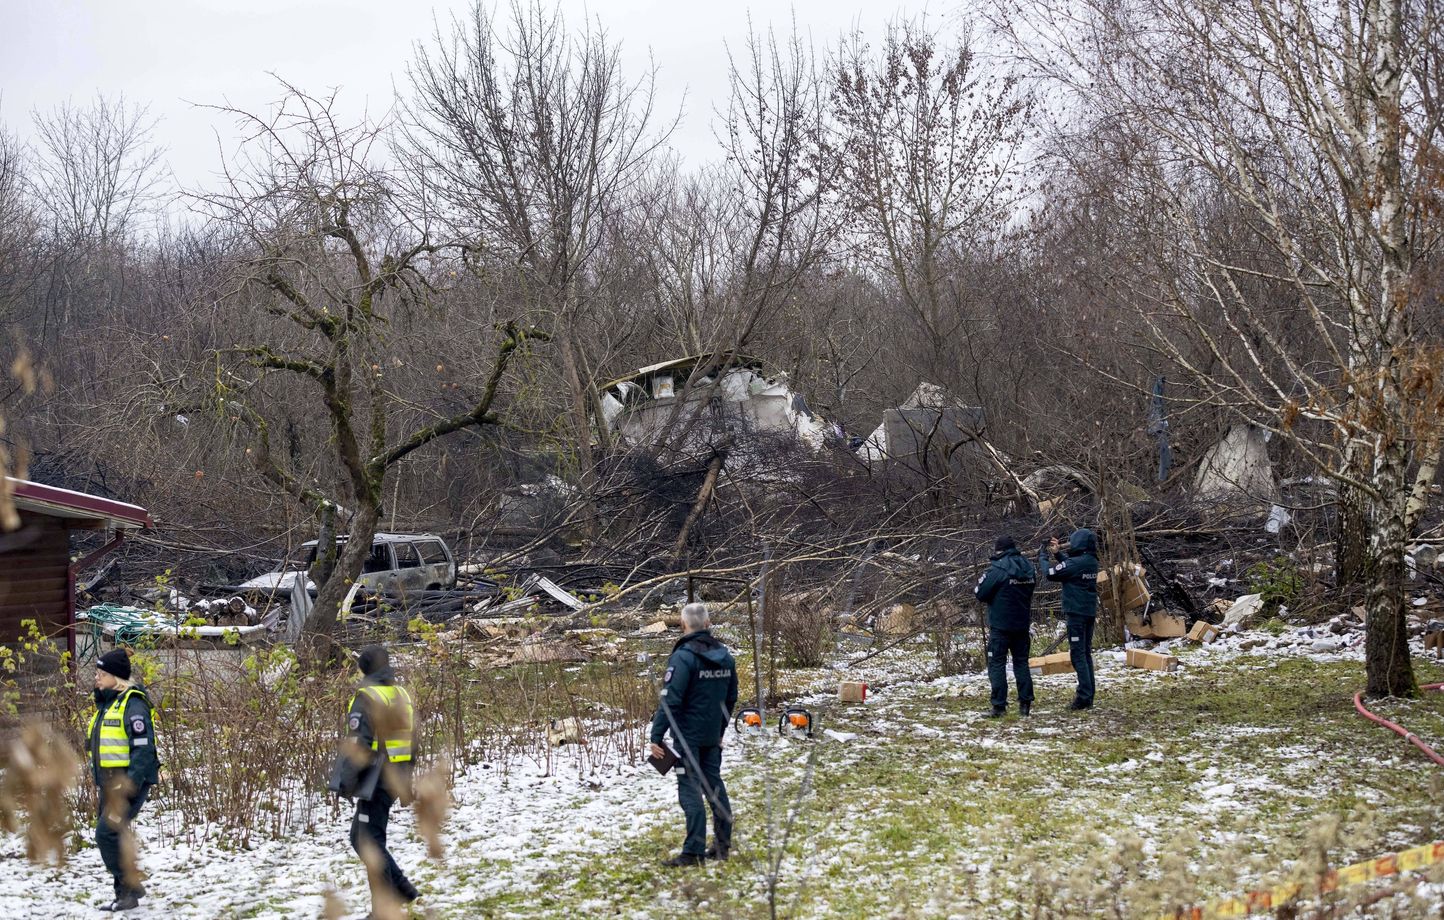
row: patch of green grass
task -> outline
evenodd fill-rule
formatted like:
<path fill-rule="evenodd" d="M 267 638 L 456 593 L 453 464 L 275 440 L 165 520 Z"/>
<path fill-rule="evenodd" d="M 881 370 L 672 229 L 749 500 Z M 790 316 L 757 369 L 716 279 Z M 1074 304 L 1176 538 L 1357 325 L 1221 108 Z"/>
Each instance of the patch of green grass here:
<path fill-rule="evenodd" d="M 818 708 L 823 726 L 858 734 L 846 743 L 823 741 L 729 750 L 724 770 L 738 820 L 732 861 L 695 870 L 664 870 L 659 863 L 677 850 L 683 832 L 680 810 L 613 849 L 541 877 L 539 891 L 502 892 L 446 916 L 557 916 L 601 910 L 615 916 L 767 916 L 768 858 L 780 835 L 766 830 L 768 790 L 779 828 L 795 801 L 809 755 L 815 755 L 815 773 L 788 843 L 779 886 L 779 917 L 1083 916 L 1104 911 L 1098 898 L 1113 898 L 1130 917 L 1159 907 L 1166 888 L 1179 897 L 1227 895 L 1304 856 L 1317 819 L 1334 815 L 1347 827 L 1371 827 L 1372 833 L 1332 844 L 1338 863 L 1414 844 L 1440 802 L 1438 770 L 1396 736 L 1361 719 L 1353 709 L 1352 695 L 1364 682 L 1360 664 L 1297 658 L 1193 656 L 1197 663 L 1174 675 L 1109 668 L 1101 672 L 1098 709 L 1082 714 L 1063 711 L 1071 679 L 1043 679 L 1032 719 L 983 720 L 987 691 L 984 681 L 934 688 L 916 685 L 881 691 L 867 706 Z M 1415 731 L 1444 743 L 1444 693 L 1413 701 L 1378 704 Z M 1439 679 L 1439 667 L 1420 661 L 1420 682 Z M 1095 888 L 1077 888 L 1081 875 Z"/>

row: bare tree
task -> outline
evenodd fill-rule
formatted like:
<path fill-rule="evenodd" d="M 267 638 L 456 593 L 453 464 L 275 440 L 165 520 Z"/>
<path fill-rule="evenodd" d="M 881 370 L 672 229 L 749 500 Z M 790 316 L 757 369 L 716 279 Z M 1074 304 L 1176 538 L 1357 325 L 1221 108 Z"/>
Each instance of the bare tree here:
<path fill-rule="evenodd" d="M 1368 578 L 1367 690 L 1375 696 L 1414 693 L 1404 609 L 1404 551 L 1413 525 L 1411 469 L 1432 478 L 1435 469 L 1423 445 L 1437 444 L 1441 405 L 1439 350 L 1416 324 L 1415 264 L 1438 243 L 1422 163 L 1433 148 L 1436 119 L 1413 80 L 1434 30 L 1418 8 L 1397 0 L 1355 0 L 1327 7 L 1304 0 L 1265 0 L 1250 4 L 1148 0 L 1119 3 L 1040 3 L 1010 7 L 1012 34 L 1036 64 L 1087 118 L 1079 124 L 1109 129 L 1125 168 L 1109 192 L 1142 257 L 1129 281 L 1146 307 L 1137 314 L 1163 355 L 1200 387 L 1204 400 L 1278 433 L 1340 487 L 1344 517 L 1354 508 L 1362 515 Z"/>
<path fill-rule="evenodd" d="M 760 323 L 801 291 L 808 277 L 828 255 L 836 230 L 834 216 L 821 206 L 835 179 L 835 166 L 821 144 L 826 118 L 825 100 L 814 54 L 795 29 L 782 40 L 770 33 L 764 38 L 750 31 L 741 52 L 729 52 L 729 102 L 718 138 L 727 155 L 723 172 L 725 213 L 732 216 L 726 234 L 739 315 L 733 326 L 733 349 L 745 348 Z"/>
<path fill-rule="evenodd" d="M 64 245 L 94 244 L 102 247 L 125 240 L 153 204 L 163 173 L 161 159 L 163 151 L 152 144 L 154 124 L 145 107 L 128 104 L 122 95 L 113 101 L 100 94 L 89 108 L 79 108 L 68 102 L 49 113 L 34 112 L 33 119 L 39 151 L 34 167 L 35 194 L 51 232 Z"/>
<path fill-rule="evenodd" d="M 715 130 L 726 156 L 722 165 L 691 182 L 679 184 L 665 207 L 681 218 L 660 224 L 664 228 L 653 264 L 659 286 L 674 311 L 682 311 L 687 342 L 709 358 L 696 364 L 680 388 L 679 397 L 650 449 L 653 456 L 670 456 L 681 449 L 702 420 L 699 386 L 717 386 L 723 373 L 781 313 L 799 305 L 808 284 L 828 258 L 836 230 L 835 214 L 821 206 L 836 172 L 821 143 L 826 115 L 821 83 L 813 51 L 794 30 L 786 38 L 750 32 L 741 50 L 729 51 L 729 102 Z"/>
<path fill-rule="evenodd" d="M 198 404 L 241 435 L 248 461 L 261 476 L 312 511 L 321 522 L 321 552 L 314 572 L 319 594 L 306 626 L 312 652 L 326 652 L 343 598 L 362 569 L 383 512 L 387 475 L 410 454 L 455 431 L 500 423 L 498 397 L 511 359 L 545 335 L 513 322 L 501 322 L 491 366 L 479 368 L 469 407 L 447 415 L 390 377 L 405 365 L 391 350 L 391 339 L 410 314 L 426 310 L 441 278 L 456 274 L 439 262 L 450 245 L 433 237 L 424 217 L 400 211 L 394 178 L 375 163 L 385 125 L 341 125 L 333 113 L 334 97 L 318 98 L 289 86 L 269 118 L 226 107 L 248 133 L 248 142 L 228 168 L 226 190 L 195 196 L 200 208 L 238 240 L 234 287 L 220 306 L 252 317 L 243 341 L 217 349 Z M 275 413 L 307 392 L 324 407 L 327 430 L 320 468 L 296 468 L 297 454 L 277 451 L 273 431 Z M 337 553 L 332 535 L 337 518 L 349 518 L 349 536 Z"/>
<path fill-rule="evenodd" d="M 0 321 L 10 321 L 15 311 L 15 303 L 34 276 L 33 268 L 38 229 L 33 207 L 26 194 L 25 164 L 20 143 L 12 133 L 0 127 Z"/>
<path fill-rule="evenodd" d="M 837 125 L 836 152 L 842 170 L 839 203 L 864 264 L 889 279 L 927 350 L 929 376 L 946 380 L 970 331 L 987 322 L 964 266 L 971 254 L 988 255 L 1007 241 L 1007 224 L 1021 196 L 1019 159 L 1027 133 L 1031 102 L 1015 76 L 988 74 L 968 42 L 944 46 L 922 20 L 890 24 L 875 53 L 858 33 L 844 42 L 830 70 L 831 110 Z"/>
<path fill-rule="evenodd" d="M 516 296 L 554 336 L 566 392 L 571 446 L 582 478 L 590 477 L 596 355 L 585 331 L 602 285 L 595 268 L 609 231 L 635 200 L 650 161 L 671 127 L 657 124 L 653 109 L 654 72 L 634 80 L 625 75 L 619 47 L 596 23 L 571 31 L 560 13 L 523 0 L 514 0 L 502 22 L 484 2 L 477 2 L 467 16 L 436 32 L 430 47 L 419 47 L 410 74 L 413 93 L 408 101 L 403 156 L 417 166 L 423 184 L 437 197 L 452 232 L 484 255 L 472 263 L 509 279 Z"/>

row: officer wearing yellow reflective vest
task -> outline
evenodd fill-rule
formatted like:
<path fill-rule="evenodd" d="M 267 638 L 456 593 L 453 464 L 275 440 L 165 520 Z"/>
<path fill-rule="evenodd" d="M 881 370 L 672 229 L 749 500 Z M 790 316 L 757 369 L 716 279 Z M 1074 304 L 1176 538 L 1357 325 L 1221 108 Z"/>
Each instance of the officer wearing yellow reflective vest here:
<path fill-rule="evenodd" d="M 109 912 L 135 909 L 146 892 L 139 878 L 133 852 L 122 854 L 122 840 L 158 779 L 158 760 L 151 703 L 143 686 L 133 680 L 129 655 L 121 648 L 102 654 L 96 665 L 94 698 L 97 707 L 86 728 L 87 749 L 99 795 L 99 806 L 95 838 L 103 863 L 113 878 L 114 898 L 98 905 L 100 910 Z"/>
<path fill-rule="evenodd" d="M 420 895 L 389 853 L 386 842 L 389 815 L 393 802 L 411 803 L 414 708 L 406 689 L 397 685 L 386 648 L 377 644 L 362 649 L 356 661 L 364 677 L 347 708 L 347 740 L 331 777 L 331 790 L 356 800 L 357 805 L 350 832 L 350 844 L 371 868 L 373 910 L 378 898 L 377 884 L 387 887 L 389 896 L 405 903 L 415 901 Z"/>

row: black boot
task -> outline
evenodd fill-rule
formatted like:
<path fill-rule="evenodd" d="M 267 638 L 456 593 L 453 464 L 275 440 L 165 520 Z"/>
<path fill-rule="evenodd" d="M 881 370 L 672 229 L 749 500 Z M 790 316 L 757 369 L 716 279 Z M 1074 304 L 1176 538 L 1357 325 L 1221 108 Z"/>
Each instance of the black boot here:
<path fill-rule="evenodd" d="M 1019 708 L 1020 717 L 1027 717 L 1030 715 L 1031 707 L 1031 703 L 1024 702 L 1026 703 L 1020 703 Z"/>
<path fill-rule="evenodd" d="M 994 719 L 1002 718 L 1005 715 L 1006 707 L 993 706 L 987 717 Z"/>
<path fill-rule="evenodd" d="M 720 861 L 727 861 L 730 856 L 730 847 L 726 848 L 720 848 L 715 844 L 709 846 L 705 854 L 705 859 Z"/>
<path fill-rule="evenodd" d="M 412 883 L 404 879 L 397 891 L 398 895 L 403 902 L 408 903 L 415 902 L 420 897 L 420 893 Z"/>
<path fill-rule="evenodd" d="M 666 867 L 673 868 L 697 866 L 703 864 L 705 857 L 694 854 L 684 853 L 662 863 Z"/>
<path fill-rule="evenodd" d="M 139 901 L 134 892 L 128 891 L 118 896 L 110 902 L 97 905 L 98 909 L 103 912 L 117 912 L 135 909 L 139 907 Z"/>
<path fill-rule="evenodd" d="M 1069 705 L 1068 709 L 1074 711 L 1090 709 L 1092 708 L 1092 702 L 1084 702 L 1075 698 Z"/>

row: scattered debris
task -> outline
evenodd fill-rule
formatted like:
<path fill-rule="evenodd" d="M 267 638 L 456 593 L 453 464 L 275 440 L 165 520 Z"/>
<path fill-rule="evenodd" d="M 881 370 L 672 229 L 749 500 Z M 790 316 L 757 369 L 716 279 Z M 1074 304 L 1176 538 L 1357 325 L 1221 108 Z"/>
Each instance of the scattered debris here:
<path fill-rule="evenodd" d="M 1269 433 L 1258 425 L 1240 424 L 1233 426 L 1220 442 L 1208 450 L 1201 461 L 1194 483 L 1195 497 L 1201 501 L 1221 503 L 1242 507 L 1271 504 L 1278 494 L 1268 450 Z"/>
<path fill-rule="evenodd" d="M 1204 644 L 1208 644 L 1214 641 L 1218 636 L 1220 631 L 1218 626 L 1199 619 L 1188 633 L 1188 638 L 1192 641 Z"/>
<path fill-rule="evenodd" d="M 1436 658 L 1444 657 L 1444 622 L 1432 621 L 1427 625 L 1424 639 L 1425 649 L 1434 651 Z"/>
<path fill-rule="evenodd" d="M 1100 597 L 1107 593 L 1111 601 L 1113 593 L 1113 584 L 1117 584 L 1118 602 L 1125 611 L 1145 607 L 1151 598 L 1142 566 L 1137 564 L 1114 565 L 1109 569 L 1102 569 L 1098 572 L 1097 581 Z"/>
<path fill-rule="evenodd" d="M 812 412 L 801 395 L 791 390 L 786 373 L 766 373 L 761 360 L 743 355 L 700 354 L 654 364 L 600 386 L 602 418 L 621 442 L 632 445 L 650 444 L 673 431 L 684 433 L 693 447 L 700 447 L 707 434 L 693 421 L 707 412 L 718 411 L 737 422 L 739 427 L 760 433 L 791 433 L 813 449 L 822 447 L 826 435 L 841 430 Z"/>
<path fill-rule="evenodd" d="M 1124 622 L 1129 634 L 1137 638 L 1152 639 L 1165 639 L 1182 637 L 1188 633 L 1185 617 L 1165 610 L 1142 611 L 1138 610 L 1129 610 L 1124 615 Z"/>
<path fill-rule="evenodd" d="M 878 617 L 875 623 L 874 631 L 879 634 L 887 636 L 906 636 L 916 631 L 918 626 L 918 614 L 916 608 L 910 603 L 900 603 L 894 605 Z"/>
<path fill-rule="evenodd" d="M 659 620 L 641 628 L 639 632 L 646 635 L 660 635 L 668 632 L 668 625 L 665 621 Z"/>
<path fill-rule="evenodd" d="M 1063 673 L 1069 673 L 1073 671 L 1070 652 L 1060 652 L 1039 657 L 1029 658 L 1029 665 L 1031 673 L 1035 676 L 1044 676 Z"/>
<path fill-rule="evenodd" d="M 1081 495 L 1094 495 L 1097 490 L 1093 479 L 1086 473 L 1074 467 L 1063 465 L 1051 465 L 1036 470 L 1022 479 L 1022 485 L 1026 493 L 1039 495 L 1038 510 L 1045 518 L 1067 499 Z"/>
<path fill-rule="evenodd" d="M 1264 528 L 1267 533 L 1276 535 L 1292 521 L 1292 515 L 1280 505 L 1275 504 L 1271 506 Z"/>
<path fill-rule="evenodd" d="M 1223 624 L 1226 628 L 1237 629 L 1247 629 L 1252 627 L 1257 617 L 1262 610 L 1264 602 L 1261 594 L 1249 594 L 1239 598 L 1232 604 L 1224 615 Z"/>
<path fill-rule="evenodd" d="M 582 723 L 575 716 L 563 719 L 553 719 L 549 721 L 547 728 L 547 736 L 549 744 L 554 747 L 570 744 L 586 744 Z"/>
<path fill-rule="evenodd" d="M 546 577 L 537 575 L 534 584 L 549 596 L 568 607 L 578 611 L 587 605 L 574 595 L 568 592 Z"/>
<path fill-rule="evenodd" d="M 945 465 L 961 463 L 966 458 L 961 446 L 971 444 L 974 448 L 965 455 L 972 458 L 980 454 L 978 436 L 983 427 L 983 409 L 965 405 L 941 387 L 923 381 L 899 407 L 885 410 L 881 424 L 864 440 L 859 453 L 866 462 L 900 461 L 904 464 L 929 454 L 942 459 Z"/>
<path fill-rule="evenodd" d="M 856 681 L 842 681 L 839 687 L 839 701 L 846 703 L 858 703 L 865 702 L 868 688 L 866 682 Z"/>
<path fill-rule="evenodd" d="M 512 663 L 546 663 L 569 662 L 585 662 L 590 660 L 589 656 L 574 644 L 566 641 L 549 641 L 533 637 L 518 647 L 512 659 Z"/>
<path fill-rule="evenodd" d="M 1432 544 L 1421 544 L 1412 548 L 1409 552 L 1414 559 L 1416 568 L 1437 568 L 1439 564 L 1440 553 L 1438 547 Z"/>
<path fill-rule="evenodd" d="M 1174 656 L 1138 649 L 1128 649 L 1126 655 L 1126 663 L 1128 667 L 1152 670 L 1169 671 L 1177 670 L 1178 659 Z"/>

